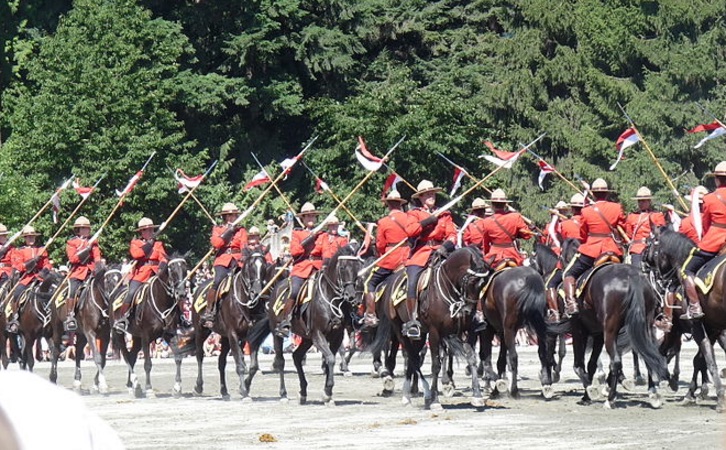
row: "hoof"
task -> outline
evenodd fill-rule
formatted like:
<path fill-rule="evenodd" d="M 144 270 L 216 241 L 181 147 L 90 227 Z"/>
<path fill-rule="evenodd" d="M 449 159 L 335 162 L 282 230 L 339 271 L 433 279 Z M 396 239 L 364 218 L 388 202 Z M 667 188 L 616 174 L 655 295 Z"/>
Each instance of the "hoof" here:
<path fill-rule="evenodd" d="M 609 386 L 605 385 L 601 385 L 603 386 L 600 386 L 600 396 L 603 397 L 608 397 L 610 390 Z"/>
<path fill-rule="evenodd" d="M 144 396 L 144 392 L 140 385 L 136 385 L 133 391 L 136 398 L 143 398 Z"/>
<path fill-rule="evenodd" d="M 352 377 L 353 375 L 353 373 L 349 370 L 345 371 L 343 373 L 344 378 L 345 377 Z"/>
<path fill-rule="evenodd" d="M 723 368 L 720 373 L 720 377 L 722 378 L 726 378 L 726 368 Z"/>
<path fill-rule="evenodd" d="M 203 395 L 203 388 L 199 387 L 195 387 L 193 391 L 194 396 L 198 397 Z"/>
<path fill-rule="evenodd" d="M 376 369 L 375 368 L 371 370 L 370 377 L 376 379 L 376 378 L 380 378 L 381 375 L 380 372 Z"/>
<path fill-rule="evenodd" d="M 155 399 L 156 397 L 156 395 L 152 388 L 145 391 L 145 397 L 149 399 Z"/>
<path fill-rule="evenodd" d="M 591 385 L 586 388 L 586 390 L 587 396 L 591 399 L 596 399 L 601 398 L 602 394 L 601 393 L 600 386 Z"/>
<path fill-rule="evenodd" d="M 249 404 L 253 403 L 253 401 L 251 397 L 247 396 L 243 397 L 242 396 L 241 402 L 244 404 Z"/>
<path fill-rule="evenodd" d="M 560 380 L 560 376 L 559 372 L 555 372 L 552 377 L 553 379 L 553 383 L 558 383 Z"/>
<path fill-rule="evenodd" d="M 395 383 L 392 377 L 389 375 L 384 378 L 383 383 L 383 387 L 384 391 L 391 392 L 393 392 L 395 388 Z"/>
<path fill-rule="evenodd" d="M 435 403 L 430 404 L 428 409 L 429 409 L 432 411 L 441 411 L 443 410 L 443 406 L 439 402 L 435 402 Z"/>
<path fill-rule="evenodd" d="M 631 392 L 635 389 L 635 385 L 632 379 L 626 379 L 621 382 L 621 386 L 622 386 L 624 390 Z"/>
<path fill-rule="evenodd" d="M 606 400 L 603 404 L 603 409 L 610 410 L 612 409 L 612 406 L 609 400 Z"/>
<path fill-rule="evenodd" d="M 542 387 L 542 394 L 545 399 L 550 399 L 552 398 L 554 394 L 554 390 L 552 386 L 551 385 L 547 385 Z"/>
<path fill-rule="evenodd" d="M 221 397 L 223 401 L 229 401 L 231 400 L 231 396 L 228 394 L 223 394 Z"/>
<path fill-rule="evenodd" d="M 663 390 L 664 390 L 670 387 L 670 382 L 666 380 L 661 380 L 658 384 L 658 389 Z M 676 387 L 677 389 L 677 384 Z"/>
<path fill-rule="evenodd" d="M 689 406 L 697 404 L 695 398 L 689 395 L 686 395 L 680 403 L 683 406 Z"/>
<path fill-rule="evenodd" d="M 401 401 L 403 407 L 404 406 L 412 406 L 411 399 L 407 397 L 403 397 Z"/>
<path fill-rule="evenodd" d="M 107 384 L 102 384 L 98 386 L 98 388 L 99 394 L 104 395 L 108 395 L 109 393 L 109 388 Z"/>
<path fill-rule="evenodd" d="M 182 387 L 180 383 L 175 383 L 172 390 L 172 395 L 176 398 L 180 398 L 182 395 Z"/>
<path fill-rule="evenodd" d="M 81 385 L 82 385 L 80 380 L 74 380 L 73 385 L 73 389 L 77 391 L 80 391 L 81 389 Z"/>
<path fill-rule="evenodd" d="M 307 402 L 307 397 L 305 396 L 301 396 L 298 400 L 299 405 L 305 405 Z"/>
<path fill-rule="evenodd" d="M 485 406 L 485 402 L 483 398 L 481 397 L 473 397 L 471 400 L 471 404 L 472 406 L 477 408 L 481 408 Z"/>
<path fill-rule="evenodd" d="M 668 384 L 669 387 L 672 392 L 677 392 L 679 388 L 678 382 L 679 381 L 675 379 L 671 379 Z"/>
<path fill-rule="evenodd" d="M 327 401 L 325 397 L 324 396 L 323 401 L 324 405 L 328 407 L 334 407 L 336 406 L 336 402 L 332 398 L 328 398 Z"/>
<path fill-rule="evenodd" d="M 498 379 L 495 384 L 497 390 L 501 393 L 506 393 L 508 390 L 508 383 L 506 379 Z"/>
<path fill-rule="evenodd" d="M 703 383 L 701 390 L 698 396 L 701 400 L 705 400 L 709 398 L 710 387 L 710 383 Z"/>
<path fill-rule="evenodd" d="M 646 380 L 641 376 L 637 376 L 635 379 L 635 385 L 638 386 L 642 386 L 646 385 Z"/>
<path fill-rule="evenodd" d="M 443 395 L 447 398 L 450 398 L 454 396 L 455 392 L 455 388 L 453 384 L 447 384 L 442 386 L 442 391 Z"/>
<path fill-rule="evenodd" d="M 289 403 L 289 398 L 285 397 L 281 397 L 279 401 L 281 404 L 285 404 Z"/>
<path fill-rule="evenodd" d="M 657 393 L 650 393 L 649 396 L 649 402 L 652 408 L 655 409 L 660 409 L 662 406 L 662 400 L 661 396 Z"/>

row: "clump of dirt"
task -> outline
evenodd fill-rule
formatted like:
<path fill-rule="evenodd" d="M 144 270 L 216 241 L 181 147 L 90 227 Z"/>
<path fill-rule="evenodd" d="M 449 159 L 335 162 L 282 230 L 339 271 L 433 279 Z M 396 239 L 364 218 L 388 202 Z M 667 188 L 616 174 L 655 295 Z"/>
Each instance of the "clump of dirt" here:
<path fill-rule="evenodd" d="M 271 434 L 267 433 L 263 433 L 263 434 L 259 436 L 259 441 L 262 442 L 271 443 L 278 442 L 277 438 Z"/>
<path fill-rule="evenodd" d="M 411 418 L 407 418 L 398 422 L 398 424 L 405 425 L 414 425 L 418 423 L 417 421 Z"/>

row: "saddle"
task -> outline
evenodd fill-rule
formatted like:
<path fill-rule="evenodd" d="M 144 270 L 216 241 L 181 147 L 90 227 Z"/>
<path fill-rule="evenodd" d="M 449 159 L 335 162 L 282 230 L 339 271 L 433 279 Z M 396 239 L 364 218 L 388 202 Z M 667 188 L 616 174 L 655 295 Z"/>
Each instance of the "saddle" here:
<path fill-rule="evenodd" d="M 597 258 L 596 258 L 594 263 L 593 268 L 596 268 L 602 265 L 611 264 L 617 264 L 622 262 L 621 257 L 612 252 L 606 252 L 602 254 Z"/>
<path fill-rule="evenodd" d="M 502 260 L 497 264 L 497 265 L 492 268 L 494 272 L 498 272 L 506 269 L 518 267 L 518 266 L 515 260 L 510 258 L 506 258 Z"/>
<path fill-rule="evenodd" d="M 708 262 L 699 269 L 694 280 L 696 285 L 704 295 L 707 295 L 713 287 L 716 273 L 726 262 L 726 255 L 719 255 Z"/>
<path fill-rule="evenodd" d="M 595 265 L 582 274 L 576 281 L 575 288 L 575 296 L 578 297 L 584 292 L 587 285 L 594 274 L 601 269 L 605 267 L 610 265 L 619 263 L 620 259 L 615 255 L 610 255 L 615 257 L 615 262 L 609 258 L 611 257 L 606 258 L 605 255 L 602 255 L 596 260 L 601 262 Z"/>
<path fill-rule="evenodd" d="M 301 288 L 295 301 L 296 308 L 308 303 L 312 300 L 315 289 L 315 284 L 318 272 L 314 272 L 305 282 Z M 284 304 L 289 297 L 290 289 L 289 283 L 282 289 L 281 289 L 275 299 L 273 310 L 277 316 L 283 311 Z"/>
<path fill-rule="evenodd" d="M 506 263 L 509 262 L 514 262 L 512 259 L 505 259 L 497 265 L 495 270 L 487 280 L 482 288 L 479 293 L 479 300 L 482 300 L 486 295 L 495 278 L 496 278 L 503 273 L 513 268 L 518 267 L 515 262 L 512 266 Z"/>

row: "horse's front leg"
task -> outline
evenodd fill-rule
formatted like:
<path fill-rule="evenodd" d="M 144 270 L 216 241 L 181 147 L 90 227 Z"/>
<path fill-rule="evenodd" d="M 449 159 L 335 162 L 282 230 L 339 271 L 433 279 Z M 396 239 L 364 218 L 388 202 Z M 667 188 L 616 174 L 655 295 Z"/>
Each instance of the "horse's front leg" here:
<path fill-rule="evenodd" d="M 101 349 L 99 346 L 97 335 L 92 329 L 84 334 L 90 346 L 94 363 L 97 369 L 97 372 L 94 379 L 94 386 L 96 386 L 100 394 L 104 395 L 108 395 L 108 385 L 104 374 L 105 360 L 105 351 L 103 341 L 101 343 Z M 77 352 L 82 350 L 77 350 Z"/>
<path fill-rule="evenodd" d="M 142 341 L 142 346 L 144 353 L 144 360 L 145 382 L 145 394 L 147 398 L 155 398 L 155 394 L 152 387 L 151 380 L 152 361 L 151 348 L 151 342 L 149 338 L 143 336 Z"/>
<path fill-rule="evenodd" d="M 431 392 L 430 397 L 424 399 L 426 409 L 441 410 L 442 407 L 439 401 L 438 392 L 438 381 L 441 370 L 442 363 L 441 346 L 439 333 L 437 328 L 432 325 L 429 329 L 429 344 L 431 355 L 432 378 L 431 387 Z"/>
<path fill-rule="evenodd" d="M 246 369 L 244 358 L 243 351 L 239 343 L 239 339 L 236 333 L 232 332 L 228 335 L 228 339 L 233 357 L 235 361 L 235 367 L 239 382 L 239 391 L 243 401 L 247 402 L 251 401 L 244 380 Z"/>
<path fill-rule="evenodd" d="M 325 373 L 325 384 L 324 388 L 323 401 L 326 406 L 335 406 L 335 402 L 333 398 L 334 379 L 335 353 L 332 351 L 330 343 L 322 331 L 316 330 L 313 334 L 313 342 L 321 353 L 323 358 L 323 366 Z M 342 335 L 340 340 L 342 342 Z"/>
<path fill-rule="evenodd" d="M 299 404 L 306 404 L 307 400 L 307 387 L 308 385 L 304 371 L 304 359 L 307 352 L 312 345 L 312 341 L 307 338 L 303 338 L 300 344 L 293 353 L 293 361 L 298 375 L 300 388 L 299 395 Z"/>
<path fill-rule="evenodd" d="M 225 337 L 220 339 L 220 353 L 218 357 L 218 368 L 220 380 L 220 392 L 222 399 L 226 401 L 230 400 L 230 396 L 228 390 L 226 380 L 226 371 L 227 357 L 230 351 L 229 339 Z"/>
<path fill-rule="evenodd" d="M 273 369 L 277 371 L 279 376 L 279 394 L 281 402 L 287 402 L 288 400 L 285 382 L 284 369 L 285 371 L 285 364 L 283 344 L 284 344 L 283 338 L 276 335 L 273 336 L 273 344 L 275 355 L 273 363 Z"/>

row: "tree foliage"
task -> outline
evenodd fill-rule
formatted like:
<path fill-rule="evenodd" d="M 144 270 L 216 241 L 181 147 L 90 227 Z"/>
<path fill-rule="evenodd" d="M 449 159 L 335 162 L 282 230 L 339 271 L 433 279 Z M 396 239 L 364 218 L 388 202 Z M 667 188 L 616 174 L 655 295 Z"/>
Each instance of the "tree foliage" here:
<path fill-rule="evenodd" d="M 57 2 L 55 8 L 33 8 L 15 0 L 0 1 L 2 130 L 0 214 L 13 227 L 23 223 L 68 173 L 76 173 L 88 184 L 105 172 L 108 176 L 87 210 L 97 224 L 113 206 L 112 188 L 120 189 L 154 149 L 159 155 L 110 228 L 104 244 L 116 258 L 122 254 L 134 223 L 144 213 L 160 222 L 180 200 L 166 166 L 198 173 L 215 158 L 222 162 L 209 181 L 199 189 L 198 197 L 213 210 L 228 199 L 248 206 L 262 190 L 242 191 L 242 186 L 259 170 L 249 154 L 255 152 L 277 174 L 277 162 L 296 153 L 313 135 L 321 136 L 306 161 L 342 198 L 365 174 L 352 156 L 358 134 L 365 137 L 373 153 L 381 155 L 404 134 L 408 138 L 392 156 L 390 165 L 414 185 L 424 178 L 449 189 L 453 169 L 435 154 L 441 152 L 481 178 L 494 167 L 478 156 L 487 152 L 484 140 L 511 151 L 546 131 L 547 135 L 534 149 L 570 180 L 604 177 L 612 183 L 629 209 L 638 186 L 649 185 L 660 202 L 676 202 L 642 143 L 629 149 L 615 172 L 606 171 L 617 155 L 613 142 L 630 125 L 619 105 L 628 113 L 670 177 L 678 176 L 677 187 L 683 194 L 723 157 L 724 141 L 712 141 L 699 150 L 691 149 L 698 138 L 683 130 L 714 119 L 696 105 L 696 101 L 720 117 L 726 104 L 724 3 L 703 1 L 497 0 L 258 0 L 254 1 L 120 0 Z M 574 194 L 572 187 L 550 175 L 541 194 L 536 182 L 539 171 L 535 157 L 524 157 L 510 170 L 498 173 L 485 188 L 503 187 L 526 215 L 543 222 L 547 207 Z M 205 251 L 209 222 L 191 202 L 170 229 L 167 239 L 181 250 Z M 329 209 L 336 203 L 326 195 L 315 194 L 313 177 L 300 166 L 280 185 L 295 207 L 309 199 Z M 382 170 L 349 201 L 362 220 L 374 220 L 383 212 L 378 200 L 385 175 Z M 253 214 L 250 224 L 285 213 L 286 204 L 273 191 Z M 40 227 L 48 234 L 54 229 L 45 216 Z M 464 213 L 473 196 L 458 207 Z M 412 189 L 400 185 L 404 197 Z"/>

